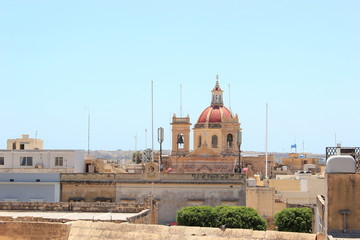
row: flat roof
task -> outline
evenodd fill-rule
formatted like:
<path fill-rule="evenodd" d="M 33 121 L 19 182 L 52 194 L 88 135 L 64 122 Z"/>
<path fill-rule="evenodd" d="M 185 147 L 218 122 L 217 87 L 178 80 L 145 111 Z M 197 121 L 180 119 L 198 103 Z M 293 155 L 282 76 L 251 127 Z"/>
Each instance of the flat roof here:
<path fill-rule="evenodd" d="M 45 212 L 35 211 L 0 211 L 0 217 L 10 217 L 14 218 L 23 217 L 30 217 L 50 219 L 56 219 L 79 220 L 93 220 L 112 221 L 110 220 L 126 221 L 128 217 L 133 217 L 143 213 L 148 210 L 144 210 L 138 213 L 124 213 L 102 212 L 61 212 L 49 211 Z"/>

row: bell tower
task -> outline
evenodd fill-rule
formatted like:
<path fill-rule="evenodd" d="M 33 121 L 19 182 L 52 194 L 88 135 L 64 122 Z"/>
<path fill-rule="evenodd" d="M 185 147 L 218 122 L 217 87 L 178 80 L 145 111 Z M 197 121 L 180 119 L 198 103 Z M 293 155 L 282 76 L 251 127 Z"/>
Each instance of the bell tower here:
<path fill-rule="evenodd" d="M 189 116 L 185 117 L 176 117 L 176 114 L 173 115 L 171 126 L 172 124 L 172 150 L 171 155 L 184 155 L 189 154 L 190 150 L 189 148 L 190 144 L 190 127 L 191 125 Z"/>
<path fill-rule="evenodd" d="M 212 97 L 211 106 L 214 107 L 222 107 L 223 105 L 223 90 L 220 88 L 218 78 L 219 80 L 219 76 L 217 74 L 216 79 L 216 83 L 214 89 L 212 91 Z"/>

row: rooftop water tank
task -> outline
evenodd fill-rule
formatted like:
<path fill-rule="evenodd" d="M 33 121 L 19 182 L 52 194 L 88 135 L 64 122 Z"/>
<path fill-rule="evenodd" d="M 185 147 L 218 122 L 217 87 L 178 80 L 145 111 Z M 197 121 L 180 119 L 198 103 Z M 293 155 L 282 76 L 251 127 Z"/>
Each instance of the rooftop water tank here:
<path fill-rule="evenodd" d="M 355 160 L 352 156 L 346 155 L 336 155 L 329 157 L 326 164 L 326 173 L 355 173 L 356 171 L 356 164 Z"/>

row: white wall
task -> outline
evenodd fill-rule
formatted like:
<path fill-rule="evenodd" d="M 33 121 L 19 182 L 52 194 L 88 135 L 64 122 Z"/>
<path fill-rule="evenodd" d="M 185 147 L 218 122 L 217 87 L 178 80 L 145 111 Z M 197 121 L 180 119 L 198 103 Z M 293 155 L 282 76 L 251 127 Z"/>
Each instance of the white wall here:
<path fill-rule="evenodd" d="M 4 165 L 0 165 L 0 172 L 14 172 L 9 169 L 19 169 L 21 173 L 21 169 L 30 169 L 35 172 L 42 172 L 41 168 L 42 169 L 50 169 L 59 170 L 56 172 L 75 172 L 79 173 L 84 172 L 85 168 L 84 163 L 84 159 L 85 155 L 83 150 L 14 150 L 0 150 L 0 157 L 4 157 Z M 32 166 L 21 166 L 20 161 L 21 157 L 32 157 Z M 63 157 L 63 166 L 55 166 L 55 157 Z M 37 165 L 40 168 L 36 168 Z"/>

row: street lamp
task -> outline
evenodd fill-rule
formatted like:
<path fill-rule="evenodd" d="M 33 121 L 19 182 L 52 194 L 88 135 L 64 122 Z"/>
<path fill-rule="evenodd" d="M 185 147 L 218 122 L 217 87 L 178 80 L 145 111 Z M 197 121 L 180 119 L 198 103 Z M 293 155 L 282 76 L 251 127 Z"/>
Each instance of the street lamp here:
<path fill-rule="evenodd" d="M 161 126 L 159 129 L 158 127 L 158 141 L 160 145 L 160 154 L 159 167 L 159 171 L 163 170 L 162 169 L 161 167 L 162 163 L 162 143 L 164 139 L 164 130 Z"/>
<path fill-rule="evenodd" d="M 241 149 L 242 137 L 242 133 L 240 129 L 237 133 L 237 145 L 239 149 L 238 155 L 238 159 L 237 168 L 236 167 L 235 172 L 239 172 L 240 173 L 242 172 L 241 163 Z"/>

